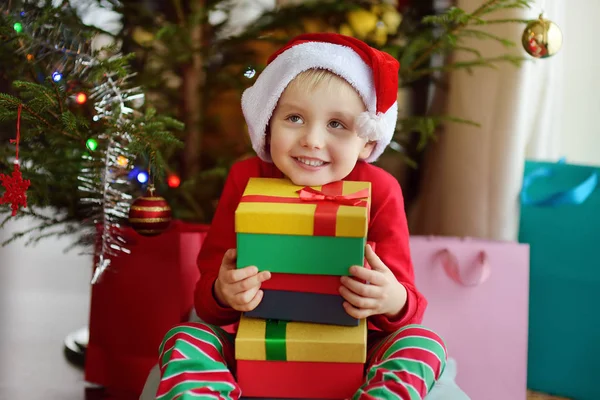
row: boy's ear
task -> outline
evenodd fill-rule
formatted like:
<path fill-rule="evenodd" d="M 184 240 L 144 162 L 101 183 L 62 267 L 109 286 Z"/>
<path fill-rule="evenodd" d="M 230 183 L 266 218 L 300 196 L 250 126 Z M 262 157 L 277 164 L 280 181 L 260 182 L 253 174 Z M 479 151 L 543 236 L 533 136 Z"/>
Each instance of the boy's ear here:
<path fill-rule="evenodd" d="M 372 153 L 377 142 L 373 141 L 366 143 L 363 148 L 360 152 L 359 154 L 359 158 L 360 160 L 364 160 L 370 157 L 371 153 Z"/>

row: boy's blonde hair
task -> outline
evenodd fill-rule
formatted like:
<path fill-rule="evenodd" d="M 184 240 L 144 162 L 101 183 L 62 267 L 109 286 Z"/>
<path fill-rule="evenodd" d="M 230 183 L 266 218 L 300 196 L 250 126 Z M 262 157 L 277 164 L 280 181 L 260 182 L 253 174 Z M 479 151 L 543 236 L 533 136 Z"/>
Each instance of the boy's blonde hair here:
<path fill-rule="evenodd" d="M 307 91 L 309 92 L 315 89 L 318 85 L 324 84 L 329 91 L 342 91 L 338 93 L 343 96 L 345 94 L 344 90 L 351 90 L 360 97 L 360 94 L 344 79 L 328 70 L 313 68 L 314 69 L 309 69 L 300 73 L 289 83 L 288 88 L 295 88 Z M 361 100 L 364 106 L 364 101 L 361 96 Z"/>

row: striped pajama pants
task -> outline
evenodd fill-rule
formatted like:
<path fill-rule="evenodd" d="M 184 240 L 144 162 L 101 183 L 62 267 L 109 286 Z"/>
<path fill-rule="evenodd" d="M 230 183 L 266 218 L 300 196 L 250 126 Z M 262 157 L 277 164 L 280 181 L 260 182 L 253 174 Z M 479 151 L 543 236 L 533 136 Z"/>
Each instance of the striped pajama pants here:
<path fill-rule="evenodd" d="M 234 336 L 217 327 L 207 324 L 190 322 L 175 327 L 168 332 L 159 348 L 161 379 L 156 398 L 161 400 L 208 399 L 238 400 L 242 393 L 235 379 Z M 446 362 L 446 350 L 442 340 L 430 330 L 418 325 L 408 325 L 392 334 L 370 331 L 364 383 L 353 396 L 351 400 L 394 399 L 411 400 L 424 399 L 442 373 Z"/>

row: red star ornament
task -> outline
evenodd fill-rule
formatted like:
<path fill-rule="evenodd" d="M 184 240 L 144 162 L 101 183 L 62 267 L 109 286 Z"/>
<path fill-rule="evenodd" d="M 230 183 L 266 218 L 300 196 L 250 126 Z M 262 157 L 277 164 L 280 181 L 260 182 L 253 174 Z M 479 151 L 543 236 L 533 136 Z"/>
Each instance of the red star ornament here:
<path fill-rule="evenodd" d="M 4 194 L 0 200 L 0 204 L 11 204 L 12 216 L 16 215 L 19 206 L 27 207 L 27 201 L 26 192 L 30 185 L 30 180 L 23 180 L 19 164 L 15 164 L 14 169 L 11 175 L 0 174 L 0 180 L 5 188 L 6 190 Z"/>

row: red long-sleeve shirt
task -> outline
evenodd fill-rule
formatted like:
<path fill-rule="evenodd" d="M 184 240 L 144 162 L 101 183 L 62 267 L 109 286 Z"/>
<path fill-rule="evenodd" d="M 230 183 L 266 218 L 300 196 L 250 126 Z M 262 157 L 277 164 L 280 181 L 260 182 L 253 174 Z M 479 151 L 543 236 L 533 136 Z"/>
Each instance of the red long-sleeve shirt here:
<path fill-rule="evenodd" d="M 407 324 L 420 323 L 427 304 L 426 300 L 415 287 L 412 261 L 410 256 L 409 235 L 401 189 L 396 179 L 381 168 L 359 161 L 353 170 L 344 180 L 357 181 L 368 181 L 372 183 L 371 211 L 367 241 L 374 242 L 377 255 L 405 287 L 408 294 L 407 303 L 402 313 L 398 318 L 391 320 L 382 315 L 369 317 L 369 322 L 376 328 L 386 332 L 391 332 Z M 264 162 L 256 156 L 236 163 L 231 169 L 227 179 L 210 229 L 199 254 L 198 263 L 201 275 L 196 287 L 195 296 L 195 306 L 198 316 L 207 323 L 223 326 L 237 322 L 240 317 L 240 312 L 220 306 L 213 295 L 213 286 L 218 274 L 224 253 L 231 248 L 236 248 L 235 212 L 250 177 L 283 178 L 283 174 L 271 163 Z"/>

